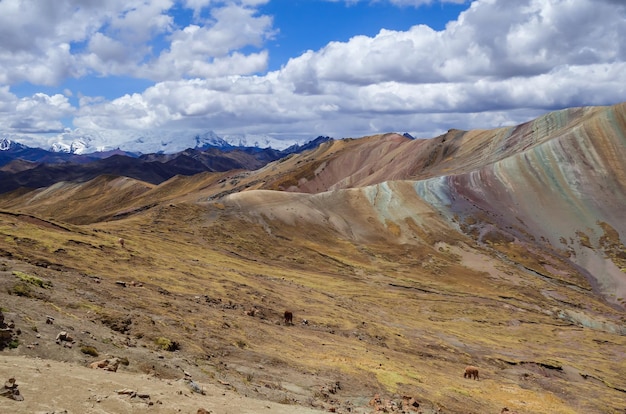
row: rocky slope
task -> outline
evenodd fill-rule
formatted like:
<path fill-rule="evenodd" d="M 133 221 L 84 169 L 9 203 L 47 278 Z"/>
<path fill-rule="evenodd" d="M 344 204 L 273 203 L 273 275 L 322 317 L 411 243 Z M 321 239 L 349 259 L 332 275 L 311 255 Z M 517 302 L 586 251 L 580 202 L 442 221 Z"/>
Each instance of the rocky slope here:
<path fill-rule="evenodd" d="M 161 389 L 184 384 L 186 372 L 198 384 L 296 410 L 347 412 L 498 413 L 505 407 L 519 413 L 616 413 L 624 411 L 625 369 L 626 322 L 624 303 L 624 185 L 626 104 L 611 107 L 579 108 L 553 113 L 518 127 L 468 132 L 455 130 L 431 140 L 413 140 L 394 134 L 328 142 L 313 150 L 277 161 L 257 170 L 179 176 L 157 186 L 125 177 L 103 176 L 86 183 L 60 183 L 48 188 L 0 195 L 0 302 L 6 321 L 13 320 L 13 335 L 0 357 L 36 356 L 84 366 L 104 357 L 117 357 L 129 362 L 110 375 L 134 374 L 135 387 L 168 394 L 162 413 L 173 407 L 172 396 Z M 115 409 L 93 400 L 96 395 L 135 404 L 126 394 L 118 394 L 95 379 L 88 393 L 69 394 L 48 404 L 46 409 L 113 413 Z M 26 392 L 44 376 L 6 369 L 2 374 L 15 376 Z M 183 390 L 199 406 L 225 413 L 204 395 Z M 480 381 L 462 378 L 467 364 L 479 367 Z M 55 342 L 60 330 L 74 336 L 72 348 Z M 1 400 L 0 407 L 25 408 L 24 401 Z M 294 313 L 294 325 L 285 325 L 282 316 L 286 308 Z M 85 345 L 97 349 L 98 357 L 83 352 Z M 195 405 L 181 405 L 182 412 L 195 412 Z"/>

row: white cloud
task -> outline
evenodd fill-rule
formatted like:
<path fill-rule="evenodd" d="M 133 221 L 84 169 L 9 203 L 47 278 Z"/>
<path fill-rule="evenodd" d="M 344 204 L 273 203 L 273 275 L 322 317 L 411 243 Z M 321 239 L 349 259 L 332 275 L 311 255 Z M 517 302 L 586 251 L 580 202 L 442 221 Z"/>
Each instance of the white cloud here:
<path fill-rule="evenodd" d="M 160 80 L 184 77 L 197 77 L 208 78 L 229 75 L 257 73 L 266 69 L 268 57 L 265 51 L 245 55 L 236 51 L 247 46 L 262 47 L 265 40 L 273 35 L 272 20 L 269 16 L 256 16 L 254 9 L 237 5 L 228 5 L 212 10 L 210 23 L 202 26 L 193 24 L 172 33 L 170 48 L 166 50 L 154 61 L 142 66 L 138 71 L 138 75 Z"/>
<path fill-rule="evenodd" d="M 263 42 L 274 34 L 271 17 L 257 14 L 257 7 L 267 0 L 232 0 L 214 1 L 190 0 L 183 4 L 194 9 L 198 21 L 185 27 L 176 27 L 171 11 L 181 5 L 173 0 L 57 0 L 53 2 L 32 0 L 1 0 L 0 5 L 0 84 L 14 84 L 24 81 L 41 85 L 55 85 L 69 77 L 79 77 L 89 73 L 103 76 L 112 75 L 133 76 L 157 80 L 202 76 L 218 76 L 230 74 L 233 66 L 224 64 L 226 56 L 242 64 L 243 54 L 234 55 L 238 50 L 245 47 L 262 48 Z M 266 54 L 260 50 L 250 55 L 250 62 L 245 62 L 240 73 L 251 73 L 264 70 L 267 64 Z M 210 19 L 201 19 L 201 13 L 206 10 L 210 12 Z"/>
<path fill-rule="evenodd" d="M 530 76 L 548 72 L 554 67 L 565 64 L 580 65 L 623 61 L 626 57 L 626 51 L 618 39 L 626 37 L 626 24 L 623 7 L 621 15 L 610 5 L 591 1 L 541 0 L 511 2 L 510 1 L 475 1 L 471 8 L 460 16 L 459 20 L 448 25 L 445 31 L 435 31 L 426 26 L 416 26 L 405 32 L 382 30 L 376 37 L 357 36 L 344 43 L 332 43 L 313 55 L 307 54 L 290 61 L 284 72 L 305 73 L 307 78 L 315 77 L 317 83 L 322 80 L 352 83 L 359 85 L 390 81 L 415 83 L 471 81 L 486 77 Z M 310 79 L 301 79 L 295 82 L 309 83 Z"/>
<path fill-rule="evenodd" d="M 626 89 L 626 4 L 609 0 L 477 0 L 441 32 L 422 25 L 403 31 L 381 30 L 375 37 L 355 36 L 346 42 L 332 42 L 323 48 L 294 57 L 279 70 L 263 74 L 269 56 L 263 45 L 276 32 L 271 16 L 260 15 L 256 7 L 267 0 L 218 1 L 214 0 L 185 0 L 184 5 L 195 15 L 192 24 L 178 28 L 167 14 L 174 2 L 60 0 L 68 17 L 54 12 L 31 37 L 23 36 L 11 41 L 1 23 L 8 23 L 14 29 L 16 0 L 1 0 L 0 13 L 0 46 L 0 83 L 9 84 L 23 79 L 48 84 L 69 75 L 90 72 L 101 74 L 123 74 L 158 80 L 145 91 L 108 101 L 92 97 L 81 97 L 74 122 L 76 127 L 121 129 L 146 128 L 208 128 L 220 133 L 260 133 L 353 136 L 396 130 L 426 137 L 452 128 L 490 127 L 518 123 L 551 109 L 569 106 L 610 104 L 624 100 Z M 22 109 L 32 127 L 58 127 L 59 119 L 73 113 L 65 96 L 44 102 L 32 96 Z M 31 27 L 44 14 L 44 5 L 26 14 L 22 27 Z M 167 41 L 164 47 L 156 51 L 148 40 L 158 34 Z M 386 0 L 402 6 L 418 6 L 429 1 L 413 0 Z M 73 36 L 68 29 L 71 20 L 80 14 L 83 19 Z M 0 95 L 0 109 L 7 98 L 12 104 L 17 100 L 6 88 Z M 68 45 L 78 42 L 83 46 L 74 52 Z M 4 121 L 0 128 L 11 128 L 11 122 Z M 36 101 L 44 110 L 35 114 Z"/>
<path fill-rule="evenodd" d="M 126 62 L 129 54 L 127 45 L 120 41 L 107 36 L 101 33 L 96 33 L 90 40 L 88 46 L 88 50 L 91 54 L 91 56 L 101 62 Z M 100 70 L 99 73 L 106 73 L 106 70 Z M 92 64 L 92 67 L 96 67 L 99 65 Z"/>
<path fill-rule="evenodd" d="M 51 96 L 41 93 L 34 94 L 32 97 L 24 98 L 18 98 L 10 92 L 8 87 L 0 87 L 0 131 L 7 131 L 15 133 L 48 132 L 57 132 L 65 129 L 59 119 L 72 115 L 75 111 L 66 97 L 60 94 L 56 94 Z"/>

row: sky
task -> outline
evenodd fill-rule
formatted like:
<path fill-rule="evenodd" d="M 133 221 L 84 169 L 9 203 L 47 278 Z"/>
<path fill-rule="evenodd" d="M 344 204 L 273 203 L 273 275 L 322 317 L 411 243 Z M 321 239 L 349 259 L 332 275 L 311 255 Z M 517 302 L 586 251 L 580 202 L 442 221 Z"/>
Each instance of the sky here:
<path fill-rule="evenodd" d="M 550 111 L 568 107 L 616 104 L 626 99 L 626 0 L 125 0 L 0 0 L 0 134 L 27 135 L 43 141 L 69 130 L 209 130 L 219 134 L 265 134 L 276 138 L 357 137 L 387 132 L 407 132 L 416 137 L 433 137 L 449 129 L 491 128 L 519 124 Z"/>

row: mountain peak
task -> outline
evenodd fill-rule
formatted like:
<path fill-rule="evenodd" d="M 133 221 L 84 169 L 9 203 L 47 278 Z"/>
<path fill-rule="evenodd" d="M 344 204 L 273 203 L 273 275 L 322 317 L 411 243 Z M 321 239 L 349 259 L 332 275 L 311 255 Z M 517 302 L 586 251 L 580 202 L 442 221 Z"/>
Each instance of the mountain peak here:
<path fill-rule="evenodd" d="M 235 134 L 221 137 L 211 130 L 165 130 L 159 129 L 122 131 L 118 130 L 102 130 L 79 128 L 60 133 L 49 146 L 50 151 L 78 154 L 86 154 L 96 152 L 103 152 L 117 149 L 128 152 L 145 154 L 152 153 L 175 153 L 191 148 L 201 149 L 210 147 L 229 148 L 236 146 L 271 148 L 281 150 L 295 144 L 301 143 L 301 140 L 294 139 L 280 140 L 267 135 Z"/>
<path fill-rule="evenodd" d="M 0 137 L 0 151 L 4 151 L 21 148 L 24 148 L 25 146 L 9 138 L 5 137 Z"/>

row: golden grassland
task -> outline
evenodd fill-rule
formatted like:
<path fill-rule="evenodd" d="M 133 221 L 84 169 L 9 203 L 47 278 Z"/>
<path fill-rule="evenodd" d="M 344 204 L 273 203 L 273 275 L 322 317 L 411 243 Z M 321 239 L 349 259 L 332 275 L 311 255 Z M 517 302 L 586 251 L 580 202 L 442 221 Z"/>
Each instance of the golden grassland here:
<path fill-rule="evenodd" d="M 127 317 L 133 320 L 127 335 L 155 350 L 161 337 L 180 344 L 180 352 L 198 363 L 208 378 L 224 375 L 205 355 L 216 355 L 226 364 L 247 367 L 243 388 L 263 379 L 262 368 L 272 367 L 286 379 L 298 383 L 304 374 L 343 381 L 353 401 L 367 401 L 376 393 L 390 396 L 413 395 L 425 404 L 452 412 L 496 413 L 504 406 L 526 413 L 620 412 L 626 388 L 624 366 L 615 363 L 624 358 L 626 337 L 606 330 L 586 328 L 559 317 L 559 311 L 571 309 L 619 324 L 621 314 L 601 301 L 581 281 L 540 277 L 522 268 L 540 268 L 546 256 L 526 254 L 519 263 L 496 260 L 498 250 L 513 258 L 516 245 L 503 243 L 495 248 L 477 246 L 471 238 L 442 237 L 434 244 L 397 245 L 384 243 L 363 244 L 339 238 L 326 229 L 274 226 L 271 233 L 258 224 L 227 213 L 218 205 L 178 204 L 160 206 L 121 220 L 79 226 L 23 215 L 0 213 L 0 249 L 9 272 L 9 261 L 25 261 L 35 265 L 32 277 L 51 281 L 53 290 L 64 279 L 65 299 L 56 301 L 44 296 L 21 297 L 22 302 L 44 302 L 46 306 L 79 320 L 88 317 L 109 323 Z M 466 261 L 466 254 L 497 263 L 498 272 L 488 272 Z M 468 363 L 481 368 L 481 381 L 465 380 L 461 374 Z M 280 317 L 287 307 L 296 315 L 295 326 L 284 326 Z M 120 290 L 117 281 L 141 283 L 141 287 Z M 259 313 L 251 317 L 244 312 L 253 308 Z M 124 249 L 117 242 L 119 236 L 126 240 Z M 84 285 L 96 279 L 101 283 L 91 286 Z M 81 274 L 75 281 L 65 276 Z"/>

